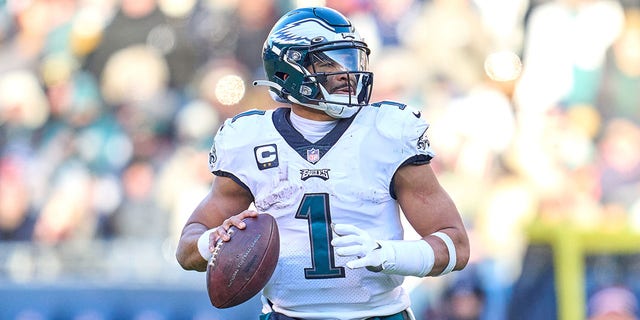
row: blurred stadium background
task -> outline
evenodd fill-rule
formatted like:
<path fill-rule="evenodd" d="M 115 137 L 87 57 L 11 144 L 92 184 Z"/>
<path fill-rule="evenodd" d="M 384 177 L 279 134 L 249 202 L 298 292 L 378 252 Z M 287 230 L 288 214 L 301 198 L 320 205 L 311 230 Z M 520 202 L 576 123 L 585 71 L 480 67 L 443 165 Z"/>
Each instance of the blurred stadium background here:
<path fill-rule="evenodd" d="M 248 109 L 274 107 L 265 89 L 250 86 L 253 79 L 262 79 L 260 49 L 268 31 L 280 15 L 296 6 L 327 5 L 348 14 L 372 47 L 371 65 L 375 74 L 374 99 L 398 100 L 420 108 L 431 125 L 431 142 L 438 155 L 433 164 L 464 216 L 472 241 L 472 259 L 467 270 L 436 279 L 407 279 L 417 319 L 613 319 L 636 319 L 640 282 L 640 196 L 640 3 L 636 0 L 337 0 L 315 1 L 269 0 L 0 0 L 0 319 L 256 319 L 260 304 L 255 300 L 229 310 L 215 310 L 208 304 L 203 274 L 181 271 L 173 256 L 181 225 L 211 184 L 206 158 L 214 133 L 223 119 Z"/>

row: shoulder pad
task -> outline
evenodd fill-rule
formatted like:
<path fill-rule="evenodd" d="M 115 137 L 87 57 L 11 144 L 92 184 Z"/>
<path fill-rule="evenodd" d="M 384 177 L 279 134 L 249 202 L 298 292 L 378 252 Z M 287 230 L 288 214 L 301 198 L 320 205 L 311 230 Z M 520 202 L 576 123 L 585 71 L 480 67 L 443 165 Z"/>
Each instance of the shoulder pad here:
<path fill-rule="evenodd" d="M 420 118 L 421 116 L 421 111 L 405 104 L 393 101 L 379 101 L 381 102 L 376 102 L 371 104 L 371 106 L 390 110 L 397 110 L 405 112 L 411 112 L 416 118 Z M 399 112 L 400 115 L 403 112 Z"/>
<path fill-rule="evenodd" d="M 219 129 L 214 139 L 216 143 L 216 148 L 230 148 L 250 143 L 257 137 L 261 136 L 272 125 L 271 111 L 253 109 L 238 114 L 232 118 L 228 118 Z"/>
<path fill-rule="evenodd" d="M 408 154 L 422 154 L 427 155 L 430 159 L 434 154 L 430 148 L 427 133 L 429 125 L 421 116 L 420 110 L 401 103 L 390 101 L 383 101 L 371 104 L 371 107 L 378 108 L 375 118 L 375 125 L 376 129 L 381 135 L 398 140 L 398 145 L 403 145 Z"/>
<path fill-rule="evenodd" d="M 243 117 L 254 115 L 263 115 L 267 112 L 264 110 L 252 109 L 238 114 L 234 116 L 231 120 L 232 123 L 239 119 Z"/>
<path fill-rule="evenodd" d="M 404 133 L 401 132 L 408 127 L 407 126 L 413 127 L 414 126 L 420 126 L 426 122 L 421 117 L 421 112 L 417 109 L 402 103 L 390 101 L 382 101 L 371 104 L 371 107 L 378 108 L 376 119 L 376 127 L 384 132 L 388 134 L 400 136 Z"/>
<path fill-rule="evenodd" d="M 244 149 L 246 145 L 250 145 L 265 134 L 272 125 L 271 111 L 253 109 L 241 113 L 231 118 L 226 119 L 224 123 L 218 130 L 214 138 L 213 144 L 210 151 L 209 160 L 210 170 L 217 170 L 220 168 L 219 161 L 233 162 L 234 157 L 240 156 L 239 150 Z"/>
<path fill-rule="evenodd" d="M 223 124 L 218 131 L 220 134 L 225 128 L 227 132 L 237 130 L 243 131 L 249 128 L 254 128 L 261 123 L 265 123 L 265 116 L 268 112 L 264 110 L 252 109 L 238 114 L 231 118 L 228 118 Z M 270 122 L 271 117 L 267 117 Z M 252 131 L 248 131 L 247 134 Z"/>

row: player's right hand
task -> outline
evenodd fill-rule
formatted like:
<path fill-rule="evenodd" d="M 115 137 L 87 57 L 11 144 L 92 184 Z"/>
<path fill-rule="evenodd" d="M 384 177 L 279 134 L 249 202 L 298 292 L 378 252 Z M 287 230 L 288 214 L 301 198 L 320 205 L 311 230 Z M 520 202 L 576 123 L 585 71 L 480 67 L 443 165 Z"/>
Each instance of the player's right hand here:
<path fill-rule="evenodd" d="M 212 233 L 211 243 L 217 243 L 218 239 L 222 239 L 222 241 L 229 241 L 231 238 L 228 232 L 231 227 L 235 227 L 239 229 L 243 229 L 247 226 L 242 220 L 246 218 L 257 217 L 258 212 L 253 210 L 245 210 L 240 213 L 230 217 L 224 220 L 220 226 L 216 228 L 216 231 Z"/>

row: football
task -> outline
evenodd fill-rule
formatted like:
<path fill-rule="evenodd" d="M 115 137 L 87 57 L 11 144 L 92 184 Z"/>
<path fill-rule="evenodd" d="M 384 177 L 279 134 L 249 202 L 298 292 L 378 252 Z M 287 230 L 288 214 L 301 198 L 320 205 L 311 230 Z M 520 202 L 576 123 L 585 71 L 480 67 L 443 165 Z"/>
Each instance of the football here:
<path fill-rule="evenodd" d="M 269 214 L 263 213 L 254 218 L 247 218 L 243 220 L 246 224 L 246 229 L 238 229 L 232 226 L 228 231 L 231 239 L 226 242 L 219 240 L 214 248 L 213 255 L 209 261 L 206 273 L 206 282 L 209 297 L 212 305 L 217 308 L 227 308 L 235 306 L 247 301 L 260 292 L 269 280 L 275 269 L 279 257 L 280 245 L 278 228 L 275 219 Z"/>

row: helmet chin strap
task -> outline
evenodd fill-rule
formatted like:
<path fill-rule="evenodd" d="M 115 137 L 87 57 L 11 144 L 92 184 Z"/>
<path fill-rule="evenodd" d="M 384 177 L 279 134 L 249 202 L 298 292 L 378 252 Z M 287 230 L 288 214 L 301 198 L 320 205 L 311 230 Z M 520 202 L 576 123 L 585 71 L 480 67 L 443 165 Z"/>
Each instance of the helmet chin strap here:
<path fill-rule="evenodd" d="M 345 105 L 324 102 L 319 102 L 317 105 L 305 103 L 299 101 L 290 95 L 287 96 L 287 101 L 283 101 L 280 97 L 275 97 L 275 100 L 279 102 L 291 102 L 311 108 L 323 111 L 330 116 L 334 118 L 348 118 L 354 115 L 359 109 L 359 107 L 348 107 L 347 104 L 349 104 L 352 98 L 350 95 L 335 95 L 329 94 L 327 90 L 321 85 L 319 85 L 323 96 L 330 98 L 333 101 L 344 103 Z M 261 85 L 271 87 L 281 92 L 282 88 L 280 85 L 274 82 L 266 80 L 255 80 L 252 85 L 256 86 Z"/>
<path fill-rule="evenodd" d="M 359 109 L 359 107 L 349 107 L 351 101 L 353 97 L 350 95 L 335 95 L 331 94 L 321 85 L 319 85 L 321 91 L 323 96 L 327 98 L 326 100 L 338 102 L 339 104 L 327 102 L 319 102 L 318 105 L 323 107 L 322 109 L 329 115 L 335 118 L 348 118 L 354 115 Z"/>

